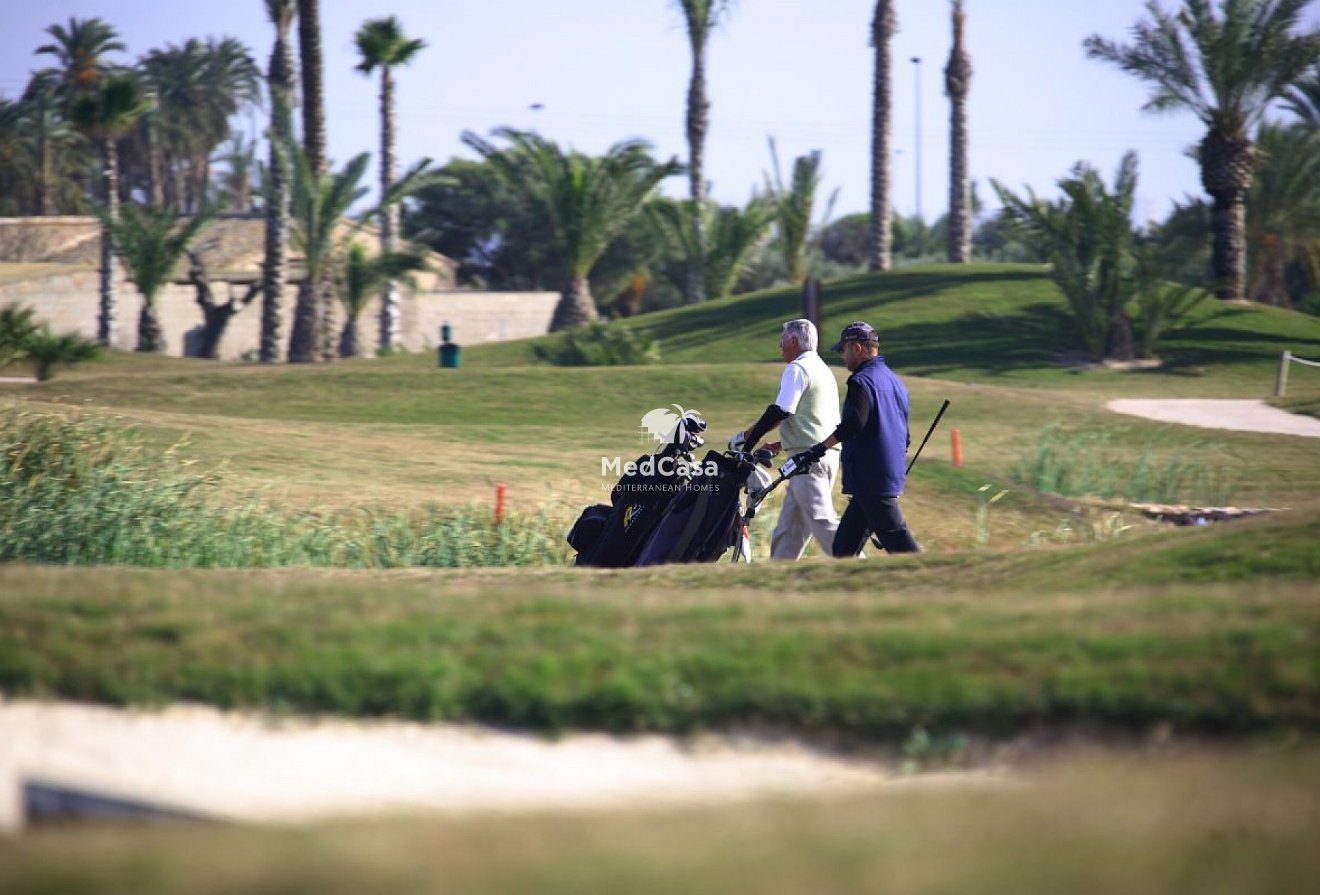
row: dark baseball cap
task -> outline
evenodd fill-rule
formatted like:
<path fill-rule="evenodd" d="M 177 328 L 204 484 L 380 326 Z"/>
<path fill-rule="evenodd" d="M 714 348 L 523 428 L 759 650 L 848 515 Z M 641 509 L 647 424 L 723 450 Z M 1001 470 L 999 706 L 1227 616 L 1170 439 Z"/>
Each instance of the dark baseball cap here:
<path fill-rule="evenodd" d="M 830 349 L 837 352 L 841 350 L 845 342 L 849 341 L 868 342 L 878 344 L 878 335 L 872 326 L 862 321 L 856 321 L 846 326 L 842 331 L 838 342 Z"/>

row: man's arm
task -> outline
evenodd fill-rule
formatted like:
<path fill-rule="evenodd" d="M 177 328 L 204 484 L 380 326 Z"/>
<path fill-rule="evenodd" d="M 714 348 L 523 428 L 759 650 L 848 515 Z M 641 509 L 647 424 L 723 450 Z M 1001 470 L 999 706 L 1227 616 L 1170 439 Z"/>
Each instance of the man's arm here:
<path fill-rule="evenodd" d="M 745 450 L 750 451 L 754 450 L 758 442 L 770 431 L 778 426 L 791 415 L 776 404 L 773 403 L 767 406 L 760 419 L 745 433 Z"/>
<path fill-rule="evenodd" d="M 834 431 L 823 443 L 827 450 L 858 435 L 868 423 L 873 409 L 868 395 L 865 389 L 849 380 L 845 399 L 841 414 L 841 421 Z"/>
<path fill-rule="evenodd" d="M 866 391 L 850 379 L 841 415 L 841 421 L 834 432 L 823 441 L 818 443 L 811 448 L 794 456 L 790 461 L 800 468 L 805 468 L 820 460 L 829 449 L 858 435 L 869 421 L 873 409 Z"/>
<path fill-rule="evenodd" d="M 809 380 L 805 372 L 797 363 L 790 363 L 786 367 L 781 377 L 780 389 L 775 401 L 767 407 L 761 417 L 752 427 L 745 431 L 743 449 L 751 452 L 764 436 L 791 416 L 795 411 Z"/>

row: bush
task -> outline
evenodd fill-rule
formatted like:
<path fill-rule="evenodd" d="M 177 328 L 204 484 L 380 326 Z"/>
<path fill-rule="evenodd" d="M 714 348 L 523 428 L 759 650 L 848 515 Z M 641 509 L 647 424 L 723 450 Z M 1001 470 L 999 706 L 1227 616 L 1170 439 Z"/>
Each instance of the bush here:
<path fill-rule="evenodd" d="M 498 566 L 563 564 L 567 557 L 562 522 L 539 515 L 517 515 L 496 526 L 488 510 L 470 506 L 432 506 L 418 512 L 392 513 L 347 510 L 328 514 L 284 514 L 252 499 L 234 508 L 211 504 L 218 476 L 193 474 L 175 449 L 157 453 L 144 448 L 135 433 L 86 416 L 11 411 L 0 412 L 0 559 L 73 564 L 118 564 L 171 567 L 254 567 L 305 565 L 356 568 Z"/>
<path fill-rule="evenodd" d="M 1014 480 L 1044 492 L 1075 497 L 1088 496 L 1167 504 L 1226 505 L 1242 482 L 1243 473 L 1229 466 L 1204 462 L 1204 456 L 1225 456 L 1221 445 L 1205 444 L 1175 452 L 1161 447 L 1158 437 L 1141 444 L 1119 443 L 1107 432 L 1065 430 L 1055 423 L 1042 429 L 1035 446 L 1013 469 Z"/>
<path fill-rule="evenodd" d="M 37 323 L 33 309 L 14 305 L 9 305 L 0 310 L 0 368 L 19 360 L 31 361 L 37 381 L 46 381 L 52 378 L 55 367 L 61 364 L 70 365 L 99 357 L 101 345 L 85 339 L 72 332 L 59 335 L 54 334 L 46 323 Z"/>
<path fill-rule="evenodd" d="M 660 358 L 659 341 L 649 333 L 618 325 L 596 322 L 567 332 L 553 339 L 549 343 L 534 346 L 538 358 L 560 366 L 595 366 L 644 365 L 656 363 Z"/>

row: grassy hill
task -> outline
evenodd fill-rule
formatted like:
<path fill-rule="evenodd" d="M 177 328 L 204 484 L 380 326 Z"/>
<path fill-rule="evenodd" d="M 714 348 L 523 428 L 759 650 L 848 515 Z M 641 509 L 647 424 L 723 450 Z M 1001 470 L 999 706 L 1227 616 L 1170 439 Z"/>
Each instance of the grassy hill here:
<path fill-rule="evenodd" d="M 1127 395 L 1194 392 L 1198 394 L 1263 396 L 1273 387 L 1273 365 L 1286 347 L 1302 357 L 1320 357 L 1320 318 L 1258 305 L 1205 302 L 1194 312 L 1190 326 L 1168 337 L 1159 352 L 1165 363 L 1160 371 L 1139 373 L 1077 369 L 1079 348 L 1063 297 L 1040 265 L 975 264 L 917 266 L 830 282 L 824 288 L 823 342 L 828 346 L 846 323 L 865 318 L 880 330 L 884 355 L 905 375 L 969 381 L 1101 389 Z M 798 290 L 778 289 L 645 315 L 622 323 L 650 331 L 660 339 L 665 364 L 776 361 L 780 325 L 801 314 Z M 536 363 L 532 346 L 545 338 L 469 348 L 463 361 L 477 366 Z M 1320 373 L 1297 387 L 1320 390 Z"/>

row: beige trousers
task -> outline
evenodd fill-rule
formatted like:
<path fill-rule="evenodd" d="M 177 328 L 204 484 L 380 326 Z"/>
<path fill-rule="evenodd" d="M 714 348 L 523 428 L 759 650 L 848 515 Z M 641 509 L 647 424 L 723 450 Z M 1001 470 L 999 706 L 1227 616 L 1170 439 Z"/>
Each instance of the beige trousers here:
<path fill-rule="evenodd" d="M 772 536 L 771 559 L 796 560 L 800 558 L 810 539 L 814 536 L 827 556 L 831 556 L 834 536 L 840 521 L 832 503 L 832 493 L 839 467 L 839 451 L 831 450 L 805 474 L 791 479 L 786 484 L 786 493 L 778 522 Z"/>

